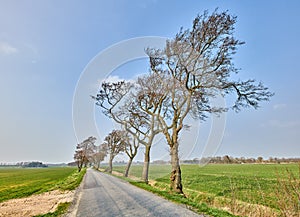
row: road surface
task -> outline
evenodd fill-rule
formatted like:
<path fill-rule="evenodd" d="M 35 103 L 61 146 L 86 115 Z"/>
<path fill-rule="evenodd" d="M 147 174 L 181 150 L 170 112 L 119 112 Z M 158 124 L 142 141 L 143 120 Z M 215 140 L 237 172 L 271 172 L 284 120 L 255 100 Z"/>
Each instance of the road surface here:
<path fill-rule="evenodd" d="M 79 217 L 106 217 L 129 216 L 127 217 L 149 216 L 168 217 L 166 216 L 179 217 L 184 216 L 188 217 L 201 216 L 191 211 L 180 205 L 168 201 L 142 189 L 136 187 L 124 181 L 112 176 L 90 169 L 89 168 L 83 181 L 83 186 L 79 193 L 78 198 L 77 207 L 74 214 Z"/>

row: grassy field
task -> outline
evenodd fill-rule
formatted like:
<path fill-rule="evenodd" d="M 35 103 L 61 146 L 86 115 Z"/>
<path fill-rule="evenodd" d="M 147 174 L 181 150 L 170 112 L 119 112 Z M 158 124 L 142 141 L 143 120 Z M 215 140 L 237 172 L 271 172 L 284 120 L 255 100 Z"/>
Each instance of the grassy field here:
<path fill-rule="evenodd" d="M 24 168 L 0 168 L 0 202 L 11 199 L 16 198 L 26 197 L 33 194 L 38 193 L 46 192 L 52 190 L 60 189 L 65 190 L 72 190 L 76 188 L 80 183 L 84 174 L 85 173 L 78 173 L 76 168 L 68 167 L 62 168 L 40 168 L 36 169 Z"/>
<path fill-rule="evenodd" d="M 286 184 L 292 183 L 293 187 L 288 187 L 287 191 L 293 191 L 293 188 L 299 188 L 299 166 L 296 164 L 253 164 L 233 165 L 226 164 L 222 165 L 208 165 L 204 167 L 200 167 L 197 165 L 182 165 L 182 174 L 184 190 L 188 197 L 195 201 L 202 202 L 213 206 L 224 207 L 233 213 L 240 213 L 236 210 L 244 206 L 244 209 L 249 209 L 248 204 L 258 204 L 263 206 L 264 211 L 269 208 L 279 212 L 280 208 L 279 197 L 283 197 L 285 193 Z M 151 165 L 149 178 L 156 181 L 156 186 L 168 190 L 170 166 L 165 166 Z M 131 175 L 140 177 L 143 166 L 133 166 L 131 170 Z M 123 172 L 124 167 L 115 167 L 115 171 Z M 290 199 L 285 197 L 285 200 Z"/>

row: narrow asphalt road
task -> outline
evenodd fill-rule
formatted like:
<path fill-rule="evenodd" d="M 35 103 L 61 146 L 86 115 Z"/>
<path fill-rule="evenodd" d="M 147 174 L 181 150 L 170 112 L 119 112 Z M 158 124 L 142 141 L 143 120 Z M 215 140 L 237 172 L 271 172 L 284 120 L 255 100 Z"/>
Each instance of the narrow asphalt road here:
<path fill-rule="evenodd" d="M 144 216 L 149 216 L 168 217 L 166 216 L 179 217 L 184 216 L 188 217 L 201 216 L 187 209 L 182 206 L 168 201 L 142 189 L 136 187 L 124 181 L 112 176 L 90 169 L 88 169 L 83 182 L 83 186 L 79 193 L 76 216 L 81 217 L 107 217 L 128 216 L 133 217 Z"/>

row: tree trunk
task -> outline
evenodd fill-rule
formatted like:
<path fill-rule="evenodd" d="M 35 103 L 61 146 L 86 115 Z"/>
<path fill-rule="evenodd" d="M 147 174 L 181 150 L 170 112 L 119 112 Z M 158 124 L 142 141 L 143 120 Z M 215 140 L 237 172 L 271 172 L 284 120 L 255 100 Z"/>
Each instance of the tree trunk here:
<path fill-rule="evenodd" d="M 78 162 L 77 164 L 78 168 L 78 172 L 81 172 L 82 167 L 83 163 L 82 162 Z"/>
<path fill-rule="evenodd" d="M 181 172 L 179 159 L 178 152 L 178 143 L 176 143 L 171 146 L 170 145 L 171 161 L 172 170 L 170 175 L 171 187 L 170 185 L 172 191 L 178 193 L 183 194 L 181 178 Z"/>
<path fill-rule="evenodd" d="M 110 155 L 109 162 L 109 166 L 107 172 L 112 173 L 112 165 L 113 157 L 114 156 Z"/>
<path fill-rule="evenodd" d="M 143 170 L 142 175 L 142 181 L 148 184 L 148 176 L 150 161 L 150 150 L 151 146 L 145 146 L 144 162 Z"/>
<path fill-rule="evenodd" d="M 88 161 L 85 161 L 84 163 L 84 167 L 87 168 Z"/>
<path fill-rule="evenodd" d="M 129 158 L 129 160 L 126 167 L 124 175 L 124 177 L 128 177 L 130 167 L 131 167 L 132 162 L 133 158 Z"/>

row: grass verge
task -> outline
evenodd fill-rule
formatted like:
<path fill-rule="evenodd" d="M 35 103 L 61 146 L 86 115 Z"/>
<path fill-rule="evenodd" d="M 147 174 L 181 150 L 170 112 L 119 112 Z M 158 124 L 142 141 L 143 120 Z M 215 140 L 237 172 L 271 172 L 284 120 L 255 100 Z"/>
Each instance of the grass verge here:
<path fill-rule="evenodd" d="M 65 179 L 62 180 L 55 185 L 52 190 L 60 189 L 61 190 L 73 190 L 77 188 L 80 184 L 86 172 L 86 168 L 84 168 L 80 171 L 82 172 L 77 172 L 77 170 L 70 175 Z"/>
<path fill-rule="evenodd" d="M 133 185 L 163 197 L 164 198 L 177 203 L 186 205 L 187 207 L 188 208 L 198 213 L 202 214 L 206 214 L 211 216 L 220 217 L 234 217 L 237 215 L 233 215 L 225 211 L 209 207 L 207 204 L 203 203 L 197 203 L 187 198 L 182 195 L 173 193 L 168 191 L 158 189 L 147 184 L 142 182 L 131 182 L 129 183 Z"/>
<path fill-rule="evenodd" d="M 75 172 L 69 176 L 67 178 L 56 185 L 55 189 L 68 190 L 75 190 L 80 184 L 86 172 L 86 168 L 84 168 L 80 171 L 82 172 Z M 60 203 L 55 211 L 55 212 L 45 214 L 41 215 L 33 216 L 36 217 L 56 217 L 63 216 L 63 214 L 65 214 L 69 208 L 71 204 L 70 202 L 65 202 L 67 203 Z"/>
<path fill-rule="evenodd" d="M 130 178 L 122 176 L 121 177 L 122 173 L 118 174 L 114 174 L 106 173 L 113 176 L 126 181 L 135 186 L 148 191 L 164 198 L 170 201 L 181 204 L 186 205 L 187 208 L 197 213 L 201 214 L 205 214 L 214 217 L 237 217 L 237 215 L 230 214 L 230 213 L 225 211 L 210 207 L 206 203 L 202 203 L 196 202 L 180 194 L 173 193 L 167 190 L 163 190 L 159 187 L 155 187 L 160 184 L 158 183 L 157 183 L 153 186 L 145 183 L 133 180 Z"/>
<path fill-rule="evenodd" d="M 71 191 L 77 188 L 80 184 L 86 172 L 86 169 L 83 169 L 79 174 L 76 168 L 72 167 L 65 167 L 63 168 L 44 168 L 34 169 L 14 168 L 10 168 L 0 169 L 0 203 L 11 199 L 27 197 L 34 194 L 38 194 L 55 190 L 67 191 Z M 37 216 L 61 216 L 69 207 L 70 203 L 60 203 L 55 212 L 42 215 Z"/>

